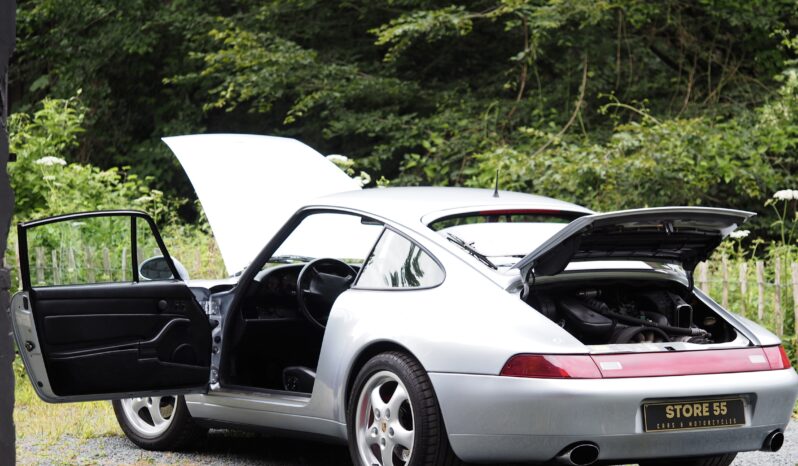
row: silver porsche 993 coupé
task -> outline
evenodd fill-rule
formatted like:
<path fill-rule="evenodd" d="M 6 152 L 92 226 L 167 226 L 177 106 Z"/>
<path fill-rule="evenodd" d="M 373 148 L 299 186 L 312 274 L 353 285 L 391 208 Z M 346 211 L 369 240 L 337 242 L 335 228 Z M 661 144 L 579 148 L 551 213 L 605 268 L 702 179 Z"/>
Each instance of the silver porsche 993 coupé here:
<path fill-rule="evenodd" d="M 164 139 L 186 171 L 203 206 L 230 277 L 213 280 L 190 280 L 184 266 L 169 254 L 151 217 L 139 211 L 103 211 L 71 214 L 19 224 L 22 291 L 14 296 L 11 311 L 20 353 L 39 397 L 48 402 L 112 400 L 119 423 L 130 440 L 144 449 L 180 449 L 214 427 L 276 431 L 348 442 L 354 465 L 403 466 L 509 462 L 612 463 L 729 465 L 739 451 L 779 449 L 798 393 L 798 377 L 777 337 L 753 322 L 727 311 L 694 286 L 693 273 L 729 233 L 753 215 L 744 211 L 699 207 L 665 207 L 601 213 L 550 198 L 489 189 L 419 188 L 364 189 L 318 152 L 293 139 L 244 135 L 194 135 Z"/>

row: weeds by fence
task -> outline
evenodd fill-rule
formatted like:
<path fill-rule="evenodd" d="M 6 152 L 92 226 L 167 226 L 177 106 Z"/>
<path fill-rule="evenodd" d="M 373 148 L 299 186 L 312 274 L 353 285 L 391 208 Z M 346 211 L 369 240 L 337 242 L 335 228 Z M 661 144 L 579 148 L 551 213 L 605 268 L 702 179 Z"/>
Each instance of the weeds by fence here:
<path fill-rule="evenodd" d="M 793 362 L 796 363 L 796 335 L 798 335 L 798 262 L 790 261 L 778 256 L 774 257 L 770 260 L 743 260 L 720 256 L 698 265 L 696 286 L 716 300 L 724 307 L 764 326 L 783 339 Z"/>

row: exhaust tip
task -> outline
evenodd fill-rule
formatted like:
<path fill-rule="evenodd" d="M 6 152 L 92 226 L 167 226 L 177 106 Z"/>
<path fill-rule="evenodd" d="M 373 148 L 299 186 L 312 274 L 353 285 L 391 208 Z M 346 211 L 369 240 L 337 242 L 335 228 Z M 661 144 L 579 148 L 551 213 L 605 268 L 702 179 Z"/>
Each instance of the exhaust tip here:
<path fill-rule="evenodd" d="M 600 450 L 598 446 L 592 443 L 586 442 L 578 443 L 566 448 L 557 458 L 558 462 L 573 466 L 587 466 L 592 464 L 597 461 Z"/>
<path fill-rule="evenodd" d="M 772 452 L 776 452 L 780 450 L 783 445 L 784 441 L 784 435 L 780 430 L 775 430 L 769 434 L 765 439 L 762 449 L 764 451 Z"/>

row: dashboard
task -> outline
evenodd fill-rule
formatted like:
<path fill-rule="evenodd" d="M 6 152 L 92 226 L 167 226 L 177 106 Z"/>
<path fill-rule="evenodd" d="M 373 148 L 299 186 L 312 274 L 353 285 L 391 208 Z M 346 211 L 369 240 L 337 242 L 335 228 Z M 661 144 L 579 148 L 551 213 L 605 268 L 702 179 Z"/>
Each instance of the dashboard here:
<path fill-rule="evenodd" d="M 305 264 L 283 264 L 265 269 L 258 273 L 255 278 L 256 285 L 254 293 L 248 297 L 244 306 L 244 318 L 248 320 L 294 320 L 303 319 L 298 310 L 297 297 L 297 282 L 298 276 Z"/>

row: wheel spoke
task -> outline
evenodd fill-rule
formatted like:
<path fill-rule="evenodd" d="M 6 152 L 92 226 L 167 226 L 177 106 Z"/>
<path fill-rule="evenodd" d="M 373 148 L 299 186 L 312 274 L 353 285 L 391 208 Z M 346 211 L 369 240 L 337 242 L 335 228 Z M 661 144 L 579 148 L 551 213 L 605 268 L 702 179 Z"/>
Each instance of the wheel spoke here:
<path fill-rule="evenodd" d="M 393 466 L 393 442 L 388 442 L 385 447 L 382 448 L 381 452 L 382 466 Z"/>
<path fill-rule="evenodd" d="M 130 402 L 130 407 L 132 412 L 134 413 L 138 413 L 142 408 L 146 408 L 147 407 L 146 400 L 145 398 L 133 398 Z"/>
<path fill-rule="evenodd" d="M 380 389 L 383 385 L 379 385 L 373 389 L 370 396 L 370 401 L 372 409 L 375 413 L 375 418 L 381 418 L 384 413 L 386 405 L 382 399 L 380 393 Z M 379 415 L 375 412 L 378 410 L 379 411 Z"/>
<path fill-rule="evenodd" d="M 412 451 L 414 440 L 414 432 L 406 429 L 397 422 L 392 424 L 392 426 L 394 433 L 394 442 L 399 445 L 408 450 Z"/>
<path fill-rule="evenodd" d="M 391 417 L 392 419 L 398 417 L 400 405 L 409 399 L 407 393 L 401 384 L 397 384 L 396 388 L 391 398 L 387 404 L 387 406 L 390 410 Z"/>
<path fill-rule="evenodd" d="M 155 398 L 153 399 L 149 399 L 153 402 L 148 402 L 147 407 L 153 422 L 156 427 L 166 422 L 166 420 L 161 413 L 160 408 L 160 398 Z"/>

